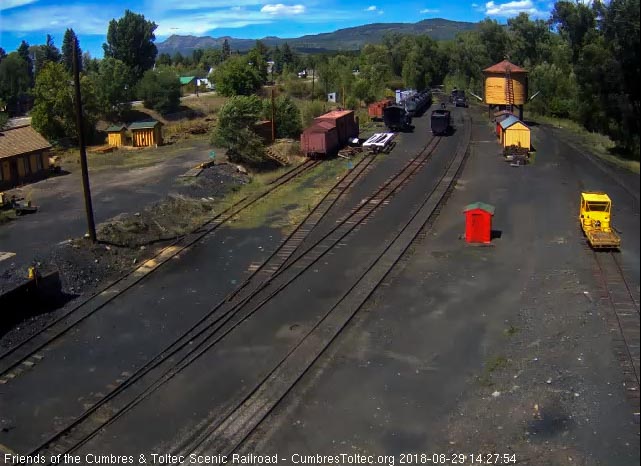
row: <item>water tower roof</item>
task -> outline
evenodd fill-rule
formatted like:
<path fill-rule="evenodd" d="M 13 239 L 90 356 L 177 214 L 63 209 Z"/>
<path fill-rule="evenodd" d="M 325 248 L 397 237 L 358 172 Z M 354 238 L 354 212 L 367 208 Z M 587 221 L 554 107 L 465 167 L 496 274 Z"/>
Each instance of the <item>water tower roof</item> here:
<path fill-rule="evenodd" d="M 501 61 L 501 62 L 491 66 L 483 70 L 483 72 L 488 73 L 505 73 L 506 69 L 509 67 L 511 73 L 526 73 L 528 71 L 506 60 Z"/>

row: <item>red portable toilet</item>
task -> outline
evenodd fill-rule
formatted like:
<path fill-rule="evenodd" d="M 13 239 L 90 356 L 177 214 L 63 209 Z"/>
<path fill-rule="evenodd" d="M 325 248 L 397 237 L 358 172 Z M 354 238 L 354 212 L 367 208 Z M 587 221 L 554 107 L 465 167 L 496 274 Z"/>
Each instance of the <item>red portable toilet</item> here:
<path fill-rule="evenodd" d="M 490 243 L 491 239 L 492 223 L 492 219 L 495 210 L 494 206 L 481 202 L 478 202 L 467 205 L 464 210 L 466 218 L 466 225 L 465 234 L 466 242 L 471 243 Z"/>

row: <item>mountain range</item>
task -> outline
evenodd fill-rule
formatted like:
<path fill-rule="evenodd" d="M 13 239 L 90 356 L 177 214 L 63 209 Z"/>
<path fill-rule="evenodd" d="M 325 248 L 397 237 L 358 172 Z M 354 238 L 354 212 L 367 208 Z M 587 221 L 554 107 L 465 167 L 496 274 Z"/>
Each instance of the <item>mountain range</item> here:
<path fill-rule="evenodd" d="M 385 35 L 391 33 L 410 34 L 414 35 L 426 34 L 436 40 L 445 40 L 452 39 L 460 32 L 476 29 L 477 23 L 453 21 L 437 18 L 424 20 L 414 23 L 375 23 L 337 30 L 333 32 L 302 36 L 297 38 L 282 38 L 271 36 L 260 39 L 267 47 L 280 46 L 286 42 L 293 48 L 304 53 L 318 53 L 326 51 L 351 50 L 357 50 L 368 43 L 380 43 Z M 195 49 L 220 48 L 226 38 L 233 51 L 247 51 L 255 45 L 256 39 L 240 39 L 227 36 L 215 38 L 207 36 L 201 37 L 186 35 L 171 35 L 164 41 L 157 43 L 158 53 L 167 53 L 172 55 L 179 51 L 182 55 L 189 54 Z"/>

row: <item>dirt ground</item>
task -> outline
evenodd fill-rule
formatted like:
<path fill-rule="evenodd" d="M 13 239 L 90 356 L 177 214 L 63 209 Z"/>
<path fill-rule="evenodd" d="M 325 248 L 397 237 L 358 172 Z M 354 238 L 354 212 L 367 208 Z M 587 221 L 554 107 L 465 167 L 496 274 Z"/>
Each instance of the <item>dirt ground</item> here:
<path fill-rule="evenodd" d="M 469 455 L 508 454 L 520 465 L 639 465 L 639 426 L 622 384 L 622 372 L 613 350 L 613 336 L 606 321 L 609 310 L 598 303 L 599 283 L 593 272 L 593 258 L 575 221 L 579 181 L 593 189 L 606 189 L 614 198 L 617 219 L 624 231 L 622 258 L 638 294 L 638 203 L 601 170 L 551 137 L 546 127 L 532 130 L 538 151 L 534 164 L 513 169 L 501 159 L 492 129 L 481 113 L 474 119 L 472 152 L 456 189 L 426 238 L 414 246 L 413 253 L 373 296 L 332 346 L 250 437 L 240 453 L 316 454 L 358 453 L 380 455 L 409 453 L 427 454 L 464 455 L 464 464 L 476 464 Z M 493 247 L 471 247 L 462 242 L 464 206 L 479 200 L 496 206 Z"/>

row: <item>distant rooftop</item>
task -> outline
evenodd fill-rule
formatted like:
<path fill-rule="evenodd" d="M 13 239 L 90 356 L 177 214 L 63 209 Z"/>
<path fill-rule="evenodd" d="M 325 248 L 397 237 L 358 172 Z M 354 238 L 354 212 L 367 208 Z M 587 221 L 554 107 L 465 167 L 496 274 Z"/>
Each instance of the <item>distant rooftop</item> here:
<path fill-rule="evenodd" d="M 0 131 L 0 159 L 22 154 L 26 154 L 52 148 L 51 144 L 34 129 L 29 125 L 23 125 L 10 128 Z"/>

